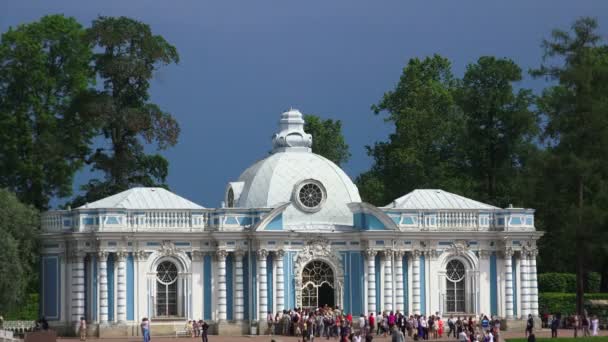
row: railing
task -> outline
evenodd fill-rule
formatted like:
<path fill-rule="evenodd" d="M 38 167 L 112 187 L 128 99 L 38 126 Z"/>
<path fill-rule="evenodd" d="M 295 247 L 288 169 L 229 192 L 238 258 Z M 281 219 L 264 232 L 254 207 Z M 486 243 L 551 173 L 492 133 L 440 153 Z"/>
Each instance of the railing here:
<path fill-rule="evenodd" d="M 26 332 L 32 332 L 36 326 L 36 321 L 18 320 L 13 321 L 4 321 L 2 327 L 3 330 L 12 332 L 15 335 L 22 335 Z"/>
<path fill-rule="evenodd" d="M 63 218 L 64 214 L 68 213 L 68 211 L 50 211 L 42 214 L 41 219 L 41 224 L 44 231 L 61 231 L 63 228 Z"/>
<path fill-rule="evenodd" d="M 450 227 L 451 228 L 478 228 L 480 216 L 477 212 L 438 212 L 436 217 L 437 221 L 437 227 L 440 228 Z"/>
<path fill-rule="evenodd" d="M 206 222 L 206 215 L 192 215 L 192 213 L 188 211 L 151 211 L 145 212 L 128 213 L 127 218 L 127 227 L 136 229 L 141 228 L 159 229 L 168 228 L 183 228 L 204 227 Z"/>

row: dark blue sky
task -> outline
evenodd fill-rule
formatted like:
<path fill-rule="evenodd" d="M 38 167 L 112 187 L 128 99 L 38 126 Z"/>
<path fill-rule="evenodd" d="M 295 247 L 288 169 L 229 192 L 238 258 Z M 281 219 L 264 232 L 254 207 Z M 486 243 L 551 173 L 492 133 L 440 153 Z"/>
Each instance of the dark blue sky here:
<path fill-rule="evenodd" d="M 271 136 L 276 130 L 280 113 L 292 106 L 304 112 L 340 120 L 353 157 L 343 168 L 353 179 L 372 164 L 363 147 L 386 138 L 392 127 L 370 111 L 370 106 L 395 85 L 408 59 L 438 53 L 451 59 L 456 75 L 461 76 L 466 65 L 484 54 L 512 58 L 525 70 L 539 65 L 541 57 L 540 41 L 554 28 L 567 28 L 577 17 L 585 15 L 598 17 L 603 34 L 608 26 L 608 1 L 601 1 L 352 1 L 150 1 L 50 1 L 2 0 L 0 4 L 0 30 L 36 20 L 43 15 L 58 13 L 76 17 L 86 27 L 98 15 L 133 17 L 149 24 L 154 32 L 163 36 L 179 50 L 181 64 L 162 69 L 155 77 L 151 100 L 177 117 L 182 129 L 178 145 L 162 153 L 170 160 L 169 185 L 173 191 L 207 207 L 217 207 L 223 198 L 226 182 L 236 179 L 243 170 L 270 150 Z M 540 89 L 544 82 L 528 78 L 520 86 Z M 87 180 L 88 172 L 80 172 L 77 185 Z"/>

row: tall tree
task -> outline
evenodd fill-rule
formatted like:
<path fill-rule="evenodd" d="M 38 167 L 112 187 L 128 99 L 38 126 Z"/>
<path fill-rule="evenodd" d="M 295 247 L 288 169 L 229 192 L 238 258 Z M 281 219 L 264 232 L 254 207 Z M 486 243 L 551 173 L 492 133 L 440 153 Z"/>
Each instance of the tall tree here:
<path fill-rule="evenodd" d="M 597 30 L 597 22 L 590 18 L 581 18 L 572 25 L 571 32 L 554 29 L 549 40 L 542 42 L 545 53 L 544 64 L 532 73 L 539 77 L 547 77 L 558 82 L 556 86 L 549 87 L 543 93 L 538 105 L 547 120 L 545 134 L 549 154 L 545 168 L 551 184 L 546 188 L 551 196 L 544 197 L 547 205 L 553 207 L 554 217 L 544 216 L 547 225 L 554 224 L 562 228 L 551 233 L 562 235 L 562 239 L 573 241 L 576 261 L 577 285 L 577 311 L 581 315 L 583 308 L 585 274 L 589 271 L 591 263 L 606 255 L 603 242 L 608 232 L 608 160 L 608 68 L 608 46 L 603 45 Z"/>
<path fill-rule="evenodd" d="M 38 211 L 31 206 L 21 203 L 14 194 L 4 189 L 0 188 L 0 226 L 0 274 L 4 275 L 0 279 L 0 312 L 6 313 L 14 309 L 24 302 L 27 294 L 32 290 L 30 286 L 37 277 L 38 273 L 34 266 L 38 260 L 37 254 L 39 223 Z"/>
<path fill-rule="evenodd" d="M 66 197 L 71 194 L 74 173 L 82 166 L 85 155 L 89 152 L 89 146 L 92 130 L 88 118 L 81 112 L 72 110 L 71 102 L 93 81 L 94 73 L 90 65 L 92 54 L 90 46 L 85 37 L 85 30 L 75 19 L 57 15 L 44 17 L 33 23 L 11 28 L 1 36 L 0 49 L 0 187 L 5 187 L 16 193 L 21 200 L 42 209 L 47 208 L 50 197 Z"/>
<path fill-rule="evenodd" d="M 95 118 L 100 128 L 100 132 L 108 143 L 109 148 L 99 147 L 88 161 L 94 171 L 101 171 L 105 176 L 103 180 L 93 179 L 83 187 L 87 194 L 74 201 L 76 205 L 95 200 L 135 186 L 166 186 L 165 182 L 168 172 L 168 161 L 159 154 L 147 154 L 144 150 L 144 144 L 151 144 L 161 150 L 176 144 L 180 130 L 178 124 L 170 114 L 160 109 L 156 104 L 149 102 L 149 88 L 153 73 L 161 67 L 179 61 L 179 57 L 175 47 L 168 43 L 162 36 L 153 35 L 148 25 L 125 17 L 98 17 L 93 23 L 87 34 L 89 40 L 94 47 L 94 64 L 97 77 L 103 84 L 102 90 L 92 92 L 81 102 L 81 106 Z"/>
<path fill-rule="evenodd" d="M 511 60 L 485 56 L 478 59 L 477 63 L 468 65 L 457 94 L 457 102 L 465 117 L 465 133 L 466 139 L 462 140 L 468 172 L 475 183 L 475 198 L 503 207 L 520 199 L 515 188 L 516 180 L 526 165 L 530 150 L 535 148 L 533 141 L 538 132 L 538 121 L 535 114 L 531 109 L 534 99 L 531 90 L 527 89 L 514 90 L 513 84 L 522 80 L 522 70 Z"/>
<path fill-rule="evenodd" d="M 342 124 L 340 120 L 324 119 L 314 115 L 305 115 L 305 125 L 304 130 L 313 136 L 313 140 L 312 151 L 317 154 L 321 155 L 339 165 L 347 162 L 351 155 L 349 151 L 349 147 L 346 143 L 342 131 Z"/>
<path fill-rule="evenodd" d="M 457 177 L 461 159 L 458 144 L 463 128 L 463 118 L 454 101 L 454 94 L 456 83 L 451 72 L 450 61 L 440 56 L 436 55 L 423 60 L 412 58 L 404 69 L 399 82 L 394 90 L 385 93 L 381 101 L 372 107 L 376 115 L 385 111 L 388 115 L 386 120 L 395 124 L 395 132 L 391 134 L 387 142 L 380 142 L 368 148 L 368 154 L 375 159 L 371 170 L 359 176 L 357 182 L 364 200 L 379 205 L 384 204 L 416 188 L 435 187 L 463 193 L 469 187 L 467 179 Z"/>

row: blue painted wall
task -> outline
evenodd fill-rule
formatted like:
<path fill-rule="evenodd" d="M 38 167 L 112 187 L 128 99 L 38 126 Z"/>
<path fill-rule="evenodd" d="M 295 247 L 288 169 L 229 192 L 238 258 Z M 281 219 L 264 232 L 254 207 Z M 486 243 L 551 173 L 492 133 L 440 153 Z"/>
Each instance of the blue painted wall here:
<path fill-rule="evenodd" d="M 426 315 L 426 272 L 425 257 L 422 255 L 420 258 L 420 296 L 421 313 L 422 315 Z"/>
<path fill-rule="evenodd" d="M 517 271 L 516 260 L 515 256 L 512 256 L 512 277 L 513 297 L 513 312 L 515 317 L 517 317 L 518 313 L 518 303 L 517 298 L 518 294 L 517 289 Z"/>
<path fill-rule="evenodd" d="M 491 315 L 498 315 L 498 305 L 497 292 L 498 288 L 497 283 L 497 257 L 495 252 L 493 252 L 490 257 L 490 293 Z"/>
<path fill-rule="evenodd" d="M 407 256 L 404 255 L 402 260 L 403 264 L 403 282 L 404 290 L 403 288 L 404 294 L 404 312 L 408 314 L 409 314 L 409 302 L 408 281 L 408 260 Z"/>
<path fill-rule="evenodd" d="M 41 264 L 42 268 L 42 290 L 41 313 L 49 320 L 60 320 L 60 309 L 61 295 L 60 291 L 61 287 L 60 280 L 60 264 L 58 256 L 43 256 Z"/>
<path fill-rule="evenodd" d="M 295 308 L 295 285 L 294 268 L 293 261 L 297 252 L 286 252 L 284 258 L 284 280 L 285 282 L 284 286 L 285 292 L 285 306 L 288 308 Z"/>
<path fill-rule="evenodd" d="M 383 311 L 381 305 L 380 306 L 381 300 L 381 276 L 382 272 L 381 265 L 381 255 L 377 254 L 375 257 L 375 271 L 376 293 L 376 308 L 377 312 L 381 312 Z"/>
<path fill-rule="evenodd" d="M 233 254 L 230 252 L 226 258 L 226 281 L 227 303 L 227 320 L 234 320 L 233 311 L 233 298 L 234 296 L 233 291 L 234 285 L 233 287 L 234 282 L 233 269 L 234 265 L 233 260 Z"/>
<path fill-rule="evenodd" d="M 126 267 L 127 275 L 126 273 L 127 301 L 127 320 L 132 321 L 135 319 L 134 314 L 134 261 L 132 253 L 129 254 L 126 260 Z"/>
<path fill-rule="evenodd" d="M 250 255 L 251 265 L 252 288 L 251 294 L 252 292 L 252 301 L 251 299 L 252 305 L 252 318 L 253 320 L 257 319 L 258 315 L 257 295 L 256 294 L 258 293 L 257 286 L 257 263 L 256 254 L 252 251 Z"/>
<path fill-rule="evenodd" d="M 355 213 L 353 216 L 354 226 L 363 230 L 386 230 L 385 225 L 375 216 L 371 214 L 359 213 Z"/>
<path fill-rule="evenodd" d="M 364 286 L 364 259 L 362 254 L 359 250 L 355 252 L 341 252 L 345 283 L 343 295 L 344 309 L 345 312 L 350 313 L 354 316 L 358 316 L 362 313 L 365 314 L 363 290 Z"/>
<path fill-rule="evenodd" d="M 244 295 L 244 319 L 247 320 L 249 319 L 250 306 L 249 303 L 249 297 L 251 282 L 250 274 L 249 269 L 249 258 L 247 253 L 243 258 L 243 263 Z"/>
<path fill-rule="evenodd" d="M 115 275 L 114 268 L 115 264 L 114 259 L 114 253 L 109 253 L 107 261 L 107 277 L 108 285 L 107 283 L 108 293 L 108 318 L 109 322 L 114 321 L 114 287 L 115 289 L 114 282 L 114 273 Z"/>
<path fill-rule="evenodd" d="M 84 300 L 84 316 L 86 320 L 90 320 L 92 318 L 87 314 L 89 314 L 90 304 L 89 291 L 88 291 L 90 283 L 90 261 L 88 256 L 85 256 L 84 262 L 83 266 L 84 266 L 83 270 L 84 278 L 83 277 L 84 285 L 84 294 L 83 292 Z"/>
<path fill-rule="evenodd" d="M 267 277 L 267 311 L 270 312 L 274 312 L 273 307 L 273 276 L 274 278 L 273 269 L 274 258 L 273 254 L 269 254 L 267 258 L 267 265 L 266 269 Z"/>
<path fill-rule="evenodd" d="M 204 301 L 203 312 L 203 319 L 208 320 L 212 320 L 212 298 L 211 294 L 212 286 L 211 280 L 212 272 L 212 259 L 211 255 L 205 255 L 203 261 L 204 272 L 203 273 L 203 297 Z"/>
<path fill-rule="evenodd" d="M 282 218 L 282 214 L 279 214 L 271 220 L 272 221 L 268 223 L 264 229 L 265 230 L 282 230 L 283 228 Z"/>
<path fill-rule="evenodd" d="M 92 256 L 93 268 L 92 291 L 93 295 L 92 302 L 92 319 L 95 321 L 99 320 L 98 319 L 98 281 L 97 277 L 98 273 L 98 267 L 97 258 L 95 254 L 93 252 Z"/>

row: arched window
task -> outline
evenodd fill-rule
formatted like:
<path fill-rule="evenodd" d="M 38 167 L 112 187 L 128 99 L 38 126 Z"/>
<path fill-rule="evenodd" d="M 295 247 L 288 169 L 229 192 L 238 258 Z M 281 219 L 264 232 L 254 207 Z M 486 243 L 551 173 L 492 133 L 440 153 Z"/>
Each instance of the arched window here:
<path fill-rule="evenodd" d="M 232 188 L 231 187 L 228 191 L 227 198 L 227 205 L 229 208 L 233 208 L 235 204 L 234 192 Z"/>
<path fill-rule="evenodd" d="M 157 299 L 156 316 L 158 317 L 177 316 L 178 312 L 177 307 L 177 289 L 178 271 L 176 265 L 169 261 L 164 261 L 157 266 Z"/>
<path fill-rule="evenodd" d="M 332 268 L 327 263 L 320 261 L 312 261 L 305 266 L 302 272 L 302 306 L 306 308 L 314 308 L 325 305 L 334 306 L 334 274 Z"/>
<path fill-rule="evenodd" d="M 450 260 L 446 267 L 446 300 L 447 312 L 466 312 L 465 303 L 465 278 L 466 272 L 464 264 L 458 260 Z"/>

